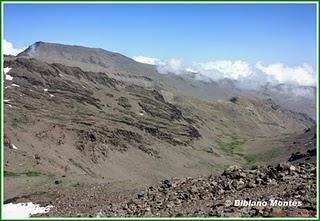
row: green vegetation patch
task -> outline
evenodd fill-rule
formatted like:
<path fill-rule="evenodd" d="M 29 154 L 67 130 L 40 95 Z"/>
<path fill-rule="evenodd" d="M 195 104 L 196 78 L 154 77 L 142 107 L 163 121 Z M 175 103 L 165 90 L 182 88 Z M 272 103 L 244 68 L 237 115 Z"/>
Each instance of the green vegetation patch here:
<path fill-rule="evenodd" d="M 16 129 L 17 128 L 21 128 L 20 122 L 19 119 L 15 118 L 13 118 L 11 122 L 11 126 Z"/>
<path fill-rule="evenodd" d="M 257 156 L 255 155 L 248 155 L 244 156 L 244 158 L 245 159 L 247 163 L 251 165 L 256 163 L 257 161 Z"/>
<path fill-rule="evenodd" d="M 244 158 L 247 162 L 247 163 L 252 165 L 255 164 L 260 163 L 258 164 L 263 164 L 264 162 L 268 162 L 272 159 L 278 156 L 281 152 L 281 148 L 277 147 L 258 154 L 248 154 L 244 156 Z"/>
<path fill-rule="evenodd" d="M 81 164 L 70 158 L 68 159 L 70 163 L 71 163 L 76 167 L 80 169 L 90 176 L 95 177 L 96 177 L 96 174 L 91 170 L 89 169 L 91 168 L 86 167 L 88 168 L 84 168 Z"/>
<path fill-rule="evenodd" d="M 4 171 L 4 176 L 7 177 L 11 177 L 18 176 L 21 174 L 17 173 L 16 173 L 8 171 Z"/>
<path fill-rule="evenodd" d="M 34 177 L 42 175 L 45 175 L 37 171 L 30 171 L 18 173 L 13 172 L 9 171 L 4 171 L 4 176 L 7 177 L 14 177 L 18 176 L 25 175 L 29 177 Z"/>
<path fill-rule="evenodd" d="M 43 174 L 37 171 L 29 171 L 24 174 L 29 177 L 33 177 L 42 175 Z"/>
<path fill-rule="evenodd" d="M 217 142 L 220 148 L 223 152 L 229 156 L 239 155 L 243 155 L 241 153 L 242 150 L 241 145 L 243 145 L 246 141 L 246 139 L 236 137 L 232 136 L 229 138 L 231 138 L 230 142 L 226 142 L 218 141 Z"/>

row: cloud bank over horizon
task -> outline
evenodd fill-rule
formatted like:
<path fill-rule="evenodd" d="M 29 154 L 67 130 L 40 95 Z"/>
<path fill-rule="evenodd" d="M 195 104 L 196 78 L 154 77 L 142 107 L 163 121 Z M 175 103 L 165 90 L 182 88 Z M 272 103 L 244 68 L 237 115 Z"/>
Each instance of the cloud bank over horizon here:
<path fill-rule="evenodd" d="M 159 65 L 163 63 L 160 59 L 150 57 L 140 56 L 136 56 L 131 58 L 138 62 L 148 64 L 155 65 Z"/>
<path fill-rule="evenodd" d="M 3 41 L 3 53 L 6 55 L 13 55 L 15 56 L 26 49 L 26 47 L 24 48 L 14 48 L 13 44 L 5 39 Z"/>
<path fill-rule="evenodd" d="M 292 66 L 288 66 L 282 63 L 264 64 L 261 61 L 254 64 L 251 64 L 245 61 L 239 60 L 216 60 L 204 62 L 195 62 L 190 65 L 186 64 L 180 59 L 173 58 L 166 61 L 157 58 L 141 56 L 132 57 L 136 61 L 157 66 L 158 72 L 162 74 L 187 74 L 187 72 L 192 72 L 197 73 L 196 79 L 204 81 L 212 80 L 213 81 L 217 81 L 225 78 L 238 81 L 241 87 L 257 87 L 267 83 L 272 84 L 288 84 L 304 86 L 316 86 L 316 74 L 314 69 L 309 64 L 305 63 L 301 65 Z"/>
<path fill-rule="evenodd" d="M 181 58 L 172 58 L 168 60 L 163 60 L 156 58 L 139 55 L 132 57 L 137 62 L 149 64 L 157 66 L 158 72 L 162 74 L 178 74 L 176 75 L 186 74 L 190 72 L 196 73 L 195 79 L 203 81 L 217 81 L 223 79 L 229 79 L 237 81 L 239 86 L 247 88 L 254 88 L 267 84 L 265 83 L 274 84 L 289 84 L 303 86 L 316 86 L 316 73 L 313 67 L 306 63 L 294 66 L 289 66 L 282 63 L 266 64 L 259 62 L 252 64 L 242 60 L 215 60 L 204 62 L 195 62 L 191 64 L 186 64 Z M 16 55 L 26 49 L 26 47 L 22 48 L 15 48 L 12 43 L 4 39 L 3 42 L 3 53 L 7 55 Z"/>

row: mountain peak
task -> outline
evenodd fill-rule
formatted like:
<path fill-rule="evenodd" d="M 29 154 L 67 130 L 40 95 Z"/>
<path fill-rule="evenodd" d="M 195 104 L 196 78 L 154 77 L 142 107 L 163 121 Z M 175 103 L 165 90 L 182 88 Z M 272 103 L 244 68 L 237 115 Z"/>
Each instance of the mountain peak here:
<path fill-rule="evenodd" d="M 51 43 L 40 41 L 38 41 L 33 44 L 29 46 L 26 50 L 16 56 L 21 57 L 35 58 L 42 61 L 49 63 L 59 63 L 64 64 L 70 66 L 75 66 L 79 67 L 84 70 L 89 71 L 113 72 L 141 74 L 146 73 L 154 72 L 155 68 L 150 65 L 138 63 L 131 58 L 128 57 L 121 54 L 109 51 L 99 48 L 93 48 L 81 46 L 74 45 L 70 45 L 55 43 Z"/>

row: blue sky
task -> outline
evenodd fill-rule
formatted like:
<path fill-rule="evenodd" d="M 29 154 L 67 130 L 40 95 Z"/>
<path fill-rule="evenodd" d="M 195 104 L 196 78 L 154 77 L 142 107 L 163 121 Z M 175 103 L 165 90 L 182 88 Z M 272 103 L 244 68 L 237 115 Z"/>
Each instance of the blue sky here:
<path fill-rule="evenodd" d="M 260 61 L 267 63 L 275 63 L 280 62 L 289 65 L 299 65 L 305 62 L 315 67 L 316 57 L 316 6 L 309 4 L 252 4 L 172 5 L 112 5 L 108 4 L 102 5 L 74 5 L 61 4 L 57 5 L 45 4 L 5 4 L 4 11 L 4 38 L 18 48 L 26 47 L 36 41 L 41 41 L 80 45 L 102 48 L 119 52 L 129 56 L 136 56 L 140 55 L 162 59 L 181 58 L 188 63 L 215 60 L 242 60 L 252 63 Z"/>

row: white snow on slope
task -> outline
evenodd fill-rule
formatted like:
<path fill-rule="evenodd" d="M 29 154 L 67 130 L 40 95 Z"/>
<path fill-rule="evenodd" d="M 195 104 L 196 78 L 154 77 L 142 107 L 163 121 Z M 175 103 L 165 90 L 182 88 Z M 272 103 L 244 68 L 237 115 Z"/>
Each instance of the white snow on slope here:
<path fill-rule="evenodd" d="M 4 73 L 7 74 L 12 68 L 7 67 L 5 68 L 4 69 Z"/>
<path fill-rule="evenodd" d="M 41 207 L 41 206 L 37 204 L 33 204 L 32 202 L 27 202 L 29 203 L 21 203 L 13 204 L 15 203 L 4 204 L 3 206 L 4 218 L 6 219 L 11 218 L 29 218 L 31 215 L 39 213 L 46 213 L 54 206 Z"/>
<path fill-rule="evenodd" d="M 16 150 L 18 150 L 17 145 L 16 147 L 13 143 L 12 146 L 12 148 Z"/>
<path fill-rule="evenodd" d="M 10 81 L 14 79 L 13 78 L 11 75 L 6 74 L 5 77 L 5 79 Z"/>
<path fill-rule="evenodd" d="M 4 68 L 5 79 L 7 80 L 11 80 L 10 81 L 14 78 L 12 76 L 7 73 L 13 68 L 5 67 L 7 68 Z"/>

